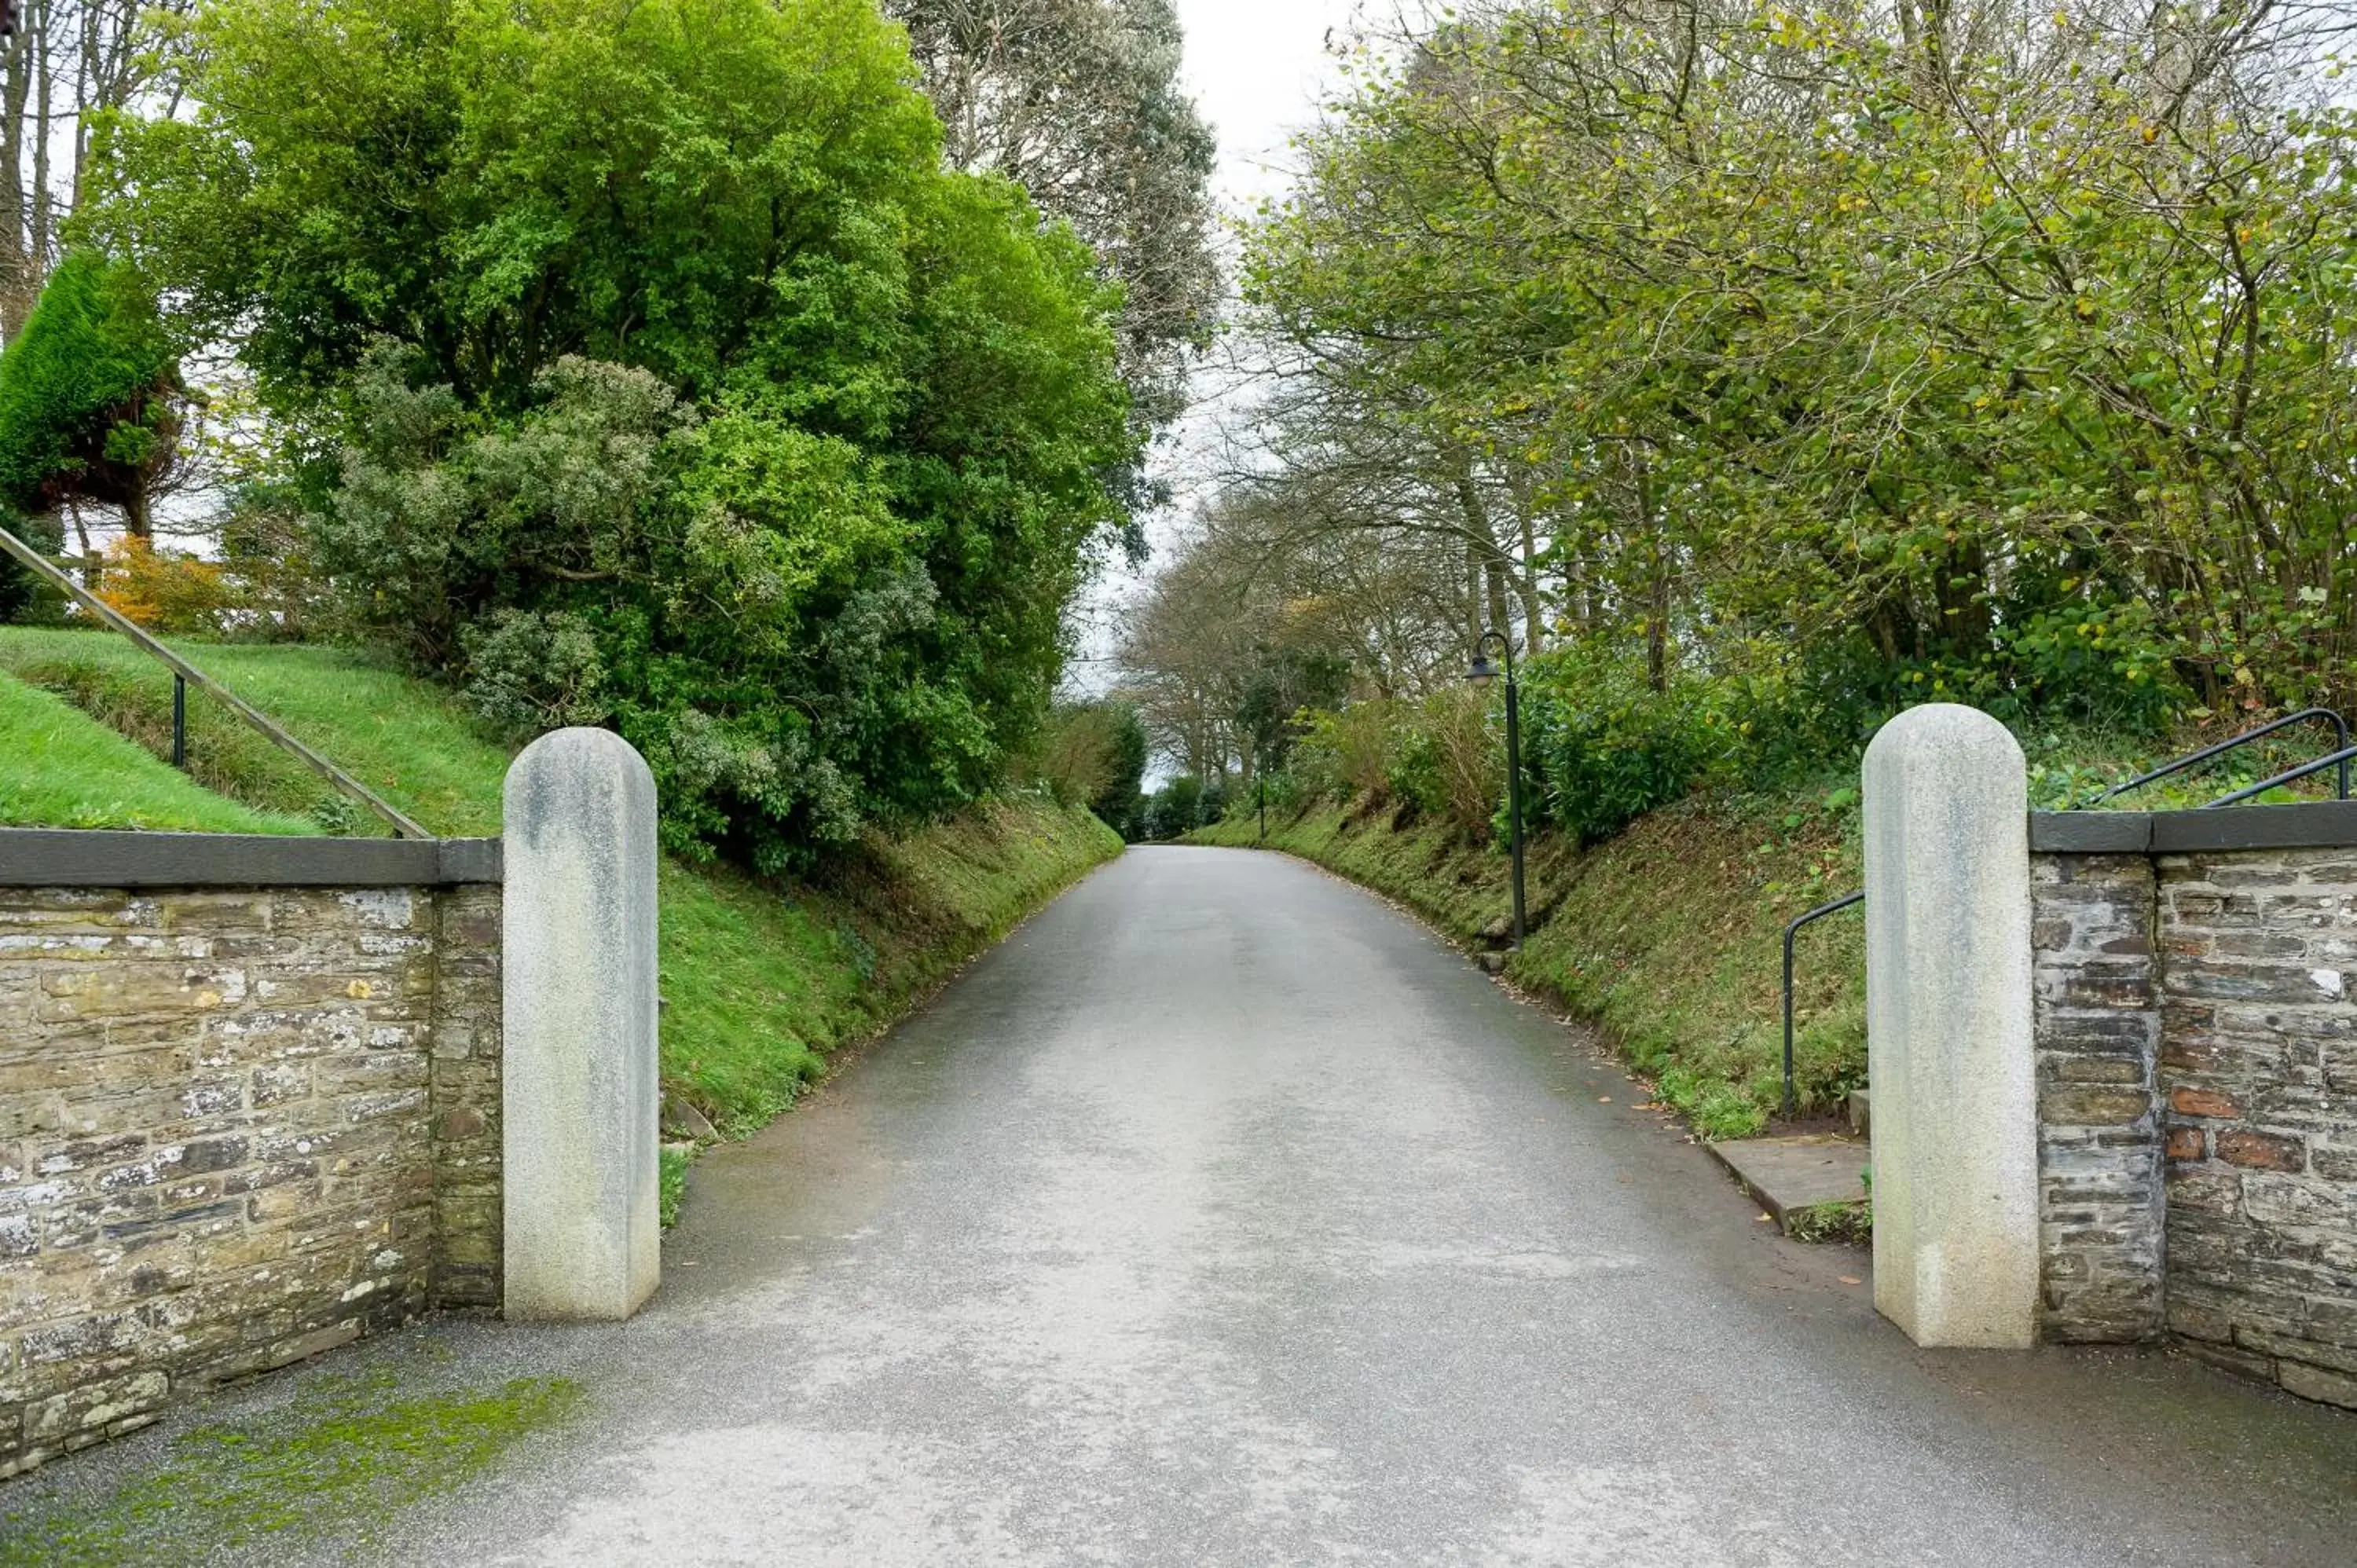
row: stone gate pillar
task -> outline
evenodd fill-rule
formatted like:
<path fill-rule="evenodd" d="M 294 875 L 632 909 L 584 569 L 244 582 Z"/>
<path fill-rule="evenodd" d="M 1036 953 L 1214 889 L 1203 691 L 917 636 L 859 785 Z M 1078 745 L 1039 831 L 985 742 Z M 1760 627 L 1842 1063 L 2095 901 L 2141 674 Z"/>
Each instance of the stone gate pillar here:
<path fill-rule="evenodd" d="M 1867 750 L 1863 772 L 1869 1078 L 1872 1089 L 1875 1305 L 1921 1346 L 2016 1348 L 2034 1343 L 2039 1267 L 2036 1123 L 2026 769 L 2019 746 L 1996 719 L 1965 705 L 1932 704 L 1908 710 L 1882 727 Z"/>
<path fill-rule="evenodd" d="M 512 1321 L 576 1321 L 627 1318 L 659 1284 L 656 795 L 648 765 L 628 743 L 606 730 L 569 727 L 538 738 L 514 762 L 504 783 L 504 999 L 503 1121 L 504 1315 Z"/>

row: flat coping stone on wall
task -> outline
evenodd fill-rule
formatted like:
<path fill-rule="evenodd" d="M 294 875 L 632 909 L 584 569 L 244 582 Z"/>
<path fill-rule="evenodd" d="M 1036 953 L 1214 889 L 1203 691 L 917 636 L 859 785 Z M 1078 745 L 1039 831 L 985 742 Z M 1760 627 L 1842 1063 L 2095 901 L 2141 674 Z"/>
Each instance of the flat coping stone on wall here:
<path fill-rule="evenodd" d="M 408 886 L 498 883 L 502 880 L 502 847 L 500 839 L 394 839 L 0 827 L 0 886 L 114 887 L 276 886 Z"/>
<path fill-rule="evenodd" d="M 2033 852 L 2064 854 L 2175 854 L 2216 851 L 2357 847 L 2357 801 L 2328 800 L 2158 811 L 2076 811 L 2031 812 L 2029 820 L 2029 847 Z"/>
<path fill-rule="evenodd" d="M 1885 725 L 1868 747 L 1863 769 L 1869 1077 L 1874 1088 L 1875 1305 L 1920 1345 L 2024 1348 L 2034 1343 L 2040 1262 L 2036 1092 L 2032 1045 L 2032 969 L 2026 768 L 2018 744 L 1996 720 L 1973 708 L 1943 703 L 1913 707 Z"/>

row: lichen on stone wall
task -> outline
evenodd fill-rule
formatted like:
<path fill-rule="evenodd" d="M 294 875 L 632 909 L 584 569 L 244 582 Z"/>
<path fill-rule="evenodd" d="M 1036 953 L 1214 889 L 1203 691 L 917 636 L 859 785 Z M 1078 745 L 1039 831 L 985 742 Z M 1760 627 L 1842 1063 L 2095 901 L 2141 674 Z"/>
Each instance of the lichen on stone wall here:
<path fill-rule="evenodd" d="M 291 1361 L 411 1317 L 434 1304 L 486 1305 L 498 1298 L 499 890 L 491 888 L 0 889 L 0 1476 L 145 1423 L 189 1390 Z"/>

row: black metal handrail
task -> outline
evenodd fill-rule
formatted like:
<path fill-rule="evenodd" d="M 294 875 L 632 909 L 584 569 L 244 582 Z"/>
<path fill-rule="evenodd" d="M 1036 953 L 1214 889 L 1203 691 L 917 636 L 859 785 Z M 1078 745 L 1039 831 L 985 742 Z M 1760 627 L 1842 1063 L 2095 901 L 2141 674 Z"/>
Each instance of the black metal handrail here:
<path fill-rule="evenodd" d="M 2344 746 L 2332 753 L 2208 802 L 2199 809 L 2205 810 L 2234 804 L 2265 793 L 2271 789 L 2338 765 L 2344 782 L 2352 758 L 2357 758 L 2357 746 Z M 2340 799 L 2348 800 L 2345 782 Z"/>
<path fill-rule="evenodd" d="M 2206 803 L 2212 806 L 2229 804 L 2285 782 L 2338 764 L 2338 797 L 2343 800 L 2350 799 L 2352 750 L 2350 725 L 2337 710 L 2310 706 L 2169 761 L 2160 767 L 2102 792 L 2079 809 L 2087 809 L 2143 786 L 2192 768 L 2293 725 L 2317 720 L 2327 721 L 2335 728 L 2337 751 L 2314 765 L 2282 775 L 2266 784 Z"/>
<path fill-rule="evenodd" d="M 1796 1101 L 1794 1058 L 1794 942 L 1797 932 L 1803 926 L 1865 900 L 1866 894 L 1861 890 L 1811 908 L 1785 925 L 1782 940 L 1783 975 L 1782 1017 L 1783 1029 L 1782 1072 L 1782 1113 L 1789 1115 L 1794 1111 Z"/>
<path fill-rule="evenodd" d="M 174 765 L 185 766 L 186 683 L 192 682 L 215 696 L 248 725 L 322 776 L 336 789 L 360 801 L 389 825 L 397 836 L 427 841 L 436 836 L 372 792 L 348 773 L 91 593 L 5 527 L 0 527 L 0 552 L 12 556 L 61 591 L 104 625 L 120 633 L 166 666 L 175 676 L 174 717 Z"/>

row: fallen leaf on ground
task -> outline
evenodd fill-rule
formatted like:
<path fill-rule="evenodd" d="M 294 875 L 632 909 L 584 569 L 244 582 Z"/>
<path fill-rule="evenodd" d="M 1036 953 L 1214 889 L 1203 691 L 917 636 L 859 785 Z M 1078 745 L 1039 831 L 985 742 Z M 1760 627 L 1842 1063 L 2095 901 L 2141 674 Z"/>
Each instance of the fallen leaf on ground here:
<path fill-rule="evenodd" d="M 1840 1283 L 1848 1285 L 1857 1285 L 1863 1283 L 1862 1278 L 1856 1276 L 1839 1276 Z"/>
<path fill-rule="evenodd" d="M 1599 1096 L 1598 1103 L 1611 1103 L 1611 1096 Z"/>

